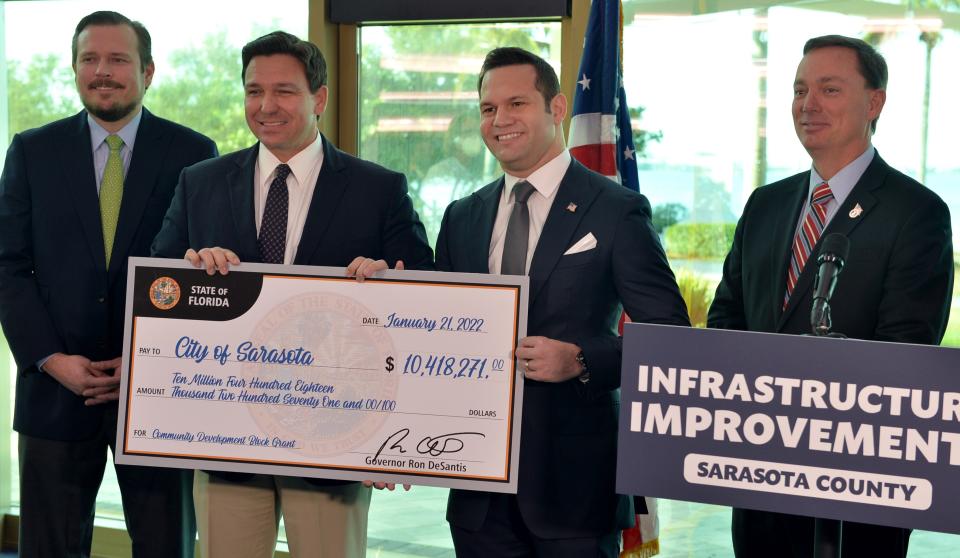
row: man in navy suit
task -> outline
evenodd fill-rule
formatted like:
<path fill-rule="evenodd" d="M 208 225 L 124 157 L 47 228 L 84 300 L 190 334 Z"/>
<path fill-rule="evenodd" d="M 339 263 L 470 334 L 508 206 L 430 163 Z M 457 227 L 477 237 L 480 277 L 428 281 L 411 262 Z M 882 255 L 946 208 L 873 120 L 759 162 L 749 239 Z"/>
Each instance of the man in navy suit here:
<path fill-rule="evenodd" d="M 819 237 L 838 232 L 848 237 L 851 248 L 832 299 L 833 330 L 851 338 L 937 345 L 944 335 L 951 302 L 953 270 L 951 223 L 947 206 L 935 193 L 886 164 L 870 141 L 886 99 L 887 67 L 883 57 L 865 41 L 839 36 L 823 36 L 807 41 L 796 73 L 792 111 L 797 135 L 812 159 L 812 169 L 755 190 L 745 205 L 708 318 L 708 327 L 778 333 L 802 334 L 811 332 L 810 317 L 818 244 L 804 235 L 826 224 Z M 814 518 L 742 509 L 733 509 L 733 547 L 738 558 L 808 558 L 814 553 Z M 906 557 L 910 530 L 844 522 L 843 558 Z"/>
<path fill-rule="evenodd" d="M 115 435 L 128 256 L 146 256 L 171 199 L 181 169 L 217 154 L 211 139 L 151 114 L 141 105 L 154 73 L 149 34 L 143 25 L 114 12 L 95 12 L 80 20 L 73 37 L 73 67 L 84 112 L 13 136 L 0 182 L 0 322 L 18 366 L 14 428 L 18 431 L 21 503 L 19 549 L 21 556 L 78 557 L 90 554 L 96 496 Z M 134 556 L 193 556 L 195 529 L 189 493 L 189 474 L 178 470 L 115 465 Z"/>
<path fill-rule="evenodd" d="M 278 30 L 244 46 L 242 56 L 247 124 L 260 141 L 250 148 L 196 165 L 183 173 L 172 204 L 153 246 L 155 256 L 185 258 L 211 272 L 226 273 L 241 261 L 305 265 L 348 266 L 348 273 L 363 277 L 388 265 L 432 270 L 433 260 L 423 227 L 411 204 L 404 175 L 342 153 L 317 131 L 317 122 L 327 103 L 326 64 L 317 46 Z M 370 489 L 354 482 L 233 473 L 197 473 L 195 492 L 201 544 L 205 556 L 273 557 L 279 518 L 283 515 L 292 556 L 333 556 L 351 558 L 364 555 Z"/>
<path fill-rule="evenodd" d="M 562 124 L 568 106 L 553 69 L 542 58 L 518 48 L 498 48 L 487 54 L 479 79 L 481 135 L 506 175 L 447 207 L 437 242 L 437 269 L 443 271 L 530 275 L 528 333 L 517 350 L 525 376 L 518 487 L 516 496 L 452 489 L 447 512 L 457 556 L 547 556 L 551 557 L 618 556 L 618 530 L 633 525 L 633 508 L 628 498 L 614 493 L 621 348 L 617 327 L 622 307 L 634 321 L 689 326 L 685 305 L 650 220 L 648 200 L 573 161 L 564 143 Z"/>

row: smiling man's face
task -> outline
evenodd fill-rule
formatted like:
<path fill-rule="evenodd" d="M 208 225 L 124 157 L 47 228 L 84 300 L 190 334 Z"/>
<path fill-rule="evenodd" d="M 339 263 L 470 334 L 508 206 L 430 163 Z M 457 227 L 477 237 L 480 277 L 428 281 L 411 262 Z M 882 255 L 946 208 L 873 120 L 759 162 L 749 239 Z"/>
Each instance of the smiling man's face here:
<path fill-rule="evenodd" d="M 871 133 L 871 122 L 879 116 L 885 100 L 885 91 L 868 87 L 865 78 L 860 74 L 856 52 L 849 48 L 833 46 L 815 49 L 807 53 L 798 66 L 794 86 L 794 97 L 792 111 L 797 136 L 805 148 L 815 161 L 825 158 L 834 159 L 840 163 L 848 163 L 865 151 L 870 143 Z"/>
<path fill-rule="evenodd" d="M 550 102 L 549 111 L 542 93 L 536 87 L 536 70 L 532 64 L 519 64 L 499 67 L 489 70 L 483 77 L 480 89 L 481 134 L 488 148 L 500 163 L 504 171 L 523 179 L 558 155 L 564 148 L 561 124 L 566 112 L 566 98 L 558 93 Z"/>
<path fill-rule="evenodd" d="M 284 54 L 276 54 L 264 56 L 254 56 L 247 67 L 244 81 L 246 120 L 251 131 L 280 161 L 286 162 L 315 140 L 317 133 L 317 117 L 324 112 L 327 100 L 327 86 L 322 86 L 315 92 L 310 91 L 303 64 L 292 55 Z"/>
<path fill-rule="evenodd" d="M 102 125 L 110 131 L 116 131 L 128 122 L 140 109 L 145 92 L 152 80 L 155 66 L 151 63 L 144 67 L 138 52 L 138 41 L 135 31 L 128 25 L 91 25 L 80 32 L 77 38 L 77 57 L 73 64 L 77 89 L 86 110 Z"/>

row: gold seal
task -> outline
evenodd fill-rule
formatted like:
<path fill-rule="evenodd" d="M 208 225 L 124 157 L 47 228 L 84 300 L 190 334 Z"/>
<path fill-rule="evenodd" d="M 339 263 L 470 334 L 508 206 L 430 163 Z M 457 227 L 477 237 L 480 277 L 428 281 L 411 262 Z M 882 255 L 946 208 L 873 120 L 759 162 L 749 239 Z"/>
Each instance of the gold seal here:
<path fill-rule="evenodd" d="M 179 284 L 172 277 L 160 277 L 151 284 L 149 290 L 149 298 L 152 304 L 157 308 L 161 310 L 168 310 L 176 306 L 180 299 L 181 291 Z"/>

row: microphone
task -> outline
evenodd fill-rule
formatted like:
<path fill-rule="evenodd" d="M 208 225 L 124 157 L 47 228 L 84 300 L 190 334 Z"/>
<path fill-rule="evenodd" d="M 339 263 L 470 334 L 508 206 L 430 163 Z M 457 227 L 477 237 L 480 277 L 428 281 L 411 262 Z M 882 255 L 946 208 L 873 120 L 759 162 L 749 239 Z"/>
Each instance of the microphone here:
<path fill-rule="evenodd" d="M 838 275 L 842 270 L 849 251 L 849 241 L 847 237 L 839 233 L 832 233 L 823 239 L 818 260 L 819 267 L 817 277 L 815 281 L 812 307 L 811 312 L 811 325 L 814 335 L 821 336 L 829 335 L 832 327 L 831 318 L 831 312 L 829 302 L 836 284 Z"/>

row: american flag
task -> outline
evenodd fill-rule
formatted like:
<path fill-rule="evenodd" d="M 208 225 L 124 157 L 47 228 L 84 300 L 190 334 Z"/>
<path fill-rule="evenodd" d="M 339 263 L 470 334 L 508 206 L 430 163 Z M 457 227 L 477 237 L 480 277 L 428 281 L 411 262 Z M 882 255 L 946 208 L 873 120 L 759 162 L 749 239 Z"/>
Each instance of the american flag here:
<path fill-rule="evenodd" d="M 585 37 L 583 54 L 580 65 L 569 136 L 570 152 L 576 159 L 589 168 L 635 191 L 640 191 L 631 125 L 622 77 L 622 8 L 620 0 L 593 0 Z M 638 514 L 635 519 L 635 526 L 623 532 L 622 558 L 647 558 L 659 554 L 657 504 L 655 499 L 646 498 L 647 514 Z"/>
<path fill-rule="evenodd" d="M 610 178 L 635 191 L 639 191 L 636 159 L 629 113 L 622 78 L 622 11 L 620 0 L 594 0 L 592 4 L 579 71 L 569 136 L 570 153 L 585 166 Z"/>

